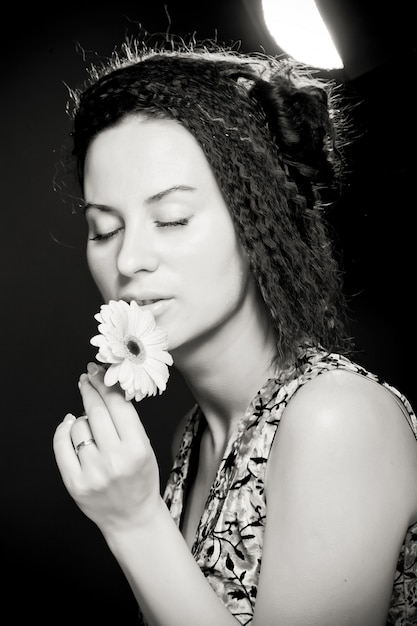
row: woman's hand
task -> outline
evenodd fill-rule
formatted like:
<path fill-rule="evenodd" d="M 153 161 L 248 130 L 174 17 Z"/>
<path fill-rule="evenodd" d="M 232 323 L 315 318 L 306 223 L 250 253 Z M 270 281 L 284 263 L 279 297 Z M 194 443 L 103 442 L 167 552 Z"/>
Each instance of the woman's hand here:
<path fill-rule="evenodd" d="M 68 414 L 55 432 L 53 444 L 57 463 L 65 486 L 79 507 L 91 520 L 95 522 L 104 534 L 113 533 L 148 523 L 159 506 L 160 495 L 159 472 L 154 452 L 136 411 L 131 402 L 126 402 L 123 393 L 117 386 L 109 388 L 103 382 L 104 368 L 91 362 L 87 368 L 88 373 L 80 375 L 79 386 L 86 415 L 77 418 Z"/>

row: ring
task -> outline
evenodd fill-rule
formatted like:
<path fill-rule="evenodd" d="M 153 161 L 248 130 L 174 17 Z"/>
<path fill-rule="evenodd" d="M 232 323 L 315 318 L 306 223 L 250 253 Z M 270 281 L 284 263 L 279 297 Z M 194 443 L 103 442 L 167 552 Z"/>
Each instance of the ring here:
<path fill-rule="evenodd" d="M 91 444 L 95 444 L 96 443 L 94 438 L 91 438 L 80 442 L 76 447 L 75 445 L 75 451 L 77 455 L 78 456 L 81 449 Z"/>

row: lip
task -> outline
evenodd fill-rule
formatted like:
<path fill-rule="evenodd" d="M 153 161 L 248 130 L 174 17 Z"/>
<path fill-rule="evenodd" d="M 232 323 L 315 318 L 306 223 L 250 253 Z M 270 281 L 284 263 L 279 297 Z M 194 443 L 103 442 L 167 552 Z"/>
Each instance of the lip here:
<path fill-rule="evenodd" d="M 140 297 L 136 296 L 123 296 L 123 300 L 130 303 L 133 299 L 139 305 L 142 310 L 149 310 L 156 316 L 163 312 L 169 305 L 173 298 L 167 297 L 163 297 L 157 294 L 153 293 L 145 293 L 140 295 Z"/>
<path fill-rule="evenodd" d="M 163 298 L 159 299 L 148 299 L 144 300 L 149 302 L 145 304 L 141 304 L 142 300 L 136 300 L 138 304 L 142 310 L 148 310 L 156 317 L 162 314 L 169 306 L 172 301 L 172 298 Z"/>

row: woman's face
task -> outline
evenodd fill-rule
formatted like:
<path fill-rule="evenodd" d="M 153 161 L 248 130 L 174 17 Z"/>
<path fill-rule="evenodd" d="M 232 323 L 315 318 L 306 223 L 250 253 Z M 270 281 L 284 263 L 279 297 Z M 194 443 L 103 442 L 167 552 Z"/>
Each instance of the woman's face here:
<path fill-rule="evenodd" d="M 235 336 L 253 315 L 253 306 L 259 306 L 258 296 L 245 253 L 237 238 L 231 217 L 204 153 L 192 135 L 182 126 L 172 120 L 144 120 L 136 116 L 127 118 L 118 125 L 104 131 L 94 139 L 87 153 L 84 189 L 88 227 L 87 259 L 91 273 L 105 301 L 112 299 L 136 300 L 140 305 L 151 310 L 158 324 L 167 329 L 170 351 L 206 339 L 214 340 L 215 332 L 234 328 Z"/>

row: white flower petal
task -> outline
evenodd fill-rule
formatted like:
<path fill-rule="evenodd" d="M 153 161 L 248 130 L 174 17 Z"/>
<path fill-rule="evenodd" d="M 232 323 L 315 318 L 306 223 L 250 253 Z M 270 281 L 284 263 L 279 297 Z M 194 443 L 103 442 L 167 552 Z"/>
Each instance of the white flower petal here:
<path fill-rule="evenodd" d="M 134 327 L 130 329 L 143 338 L 144 343 L 147 341 L 147 337 L 153 330 L 156 324 L 152 314 L 149 310 L 143 310 L 134 302 L 131 304 L 136 306 L 132 308 L 134 317 L 131 319 L 135 322 Z"/>
<path fill-rule="evenodd" d="M 156 345 L 160 346 L 163 345 L 163 346 L 167 344 L 167 337 L 166 332 L 159 328 L 154 328 L 151 333 L 147 334 L 146 340 L 149 345 Z"/>
<path fill-rule="evenodd" d="M 172 365 L 173 363 L 173 359 L 171 355 L 167 352 L 163 350 L 158 349 L 158 350 L 150 348 L 151 349 L 147 348 L 147 353 L 149 358 L 160 361 L 166 364 L 167 365 Z"/>
<path fill-rule="evenodd" d="M 90 340 L 90 344 L 99 348 L 106 343 L 106 337 L 102 335 L 95 335 L 97 336 L 93 336 Z"/>
<path fill-rule="evenodd" d="M 111 352 L 107 351 L 104 352 L 100 351 L 96 356 L 97 360 L 99 360 L 104 363 L 114 364 L 118 364 L 123 360 L 119 358 L 114 356 L 113 356 Z"/>
<path fill-rule="evenodd" d="M 143 367 L 147 373 L 154 382 L 157 387 L 162 390 L 165 390 L 167 381 L 169 376 L 169 372 L 168 368 L 164 363 L 150 359 L 148 359 Z"/>
<path fill-rule="evenodd" d="M 141 393 L 145 396 L 156 395 L 157 387 L 154 380 L 150 377 L 147 371 L 143 367 L 140 372 L 140 384 L 135 384 L 136 391 Z"/>
<path fill-rule="evenodd" d="M 125 359 L 121 364 L 119 374 L 119 381 L 122 387 L 125 389 L 129 388 L 134 382 L 135 378 L 135 365 L 131 362 Z"/>
<path fill-rule="evenodd" d="M 119 376 L 120 363 L 118 364 L 113 364 L 106 370 L 104 378 L 104 382 L 106 386 L 112 386 L 118 382 Z"/>

